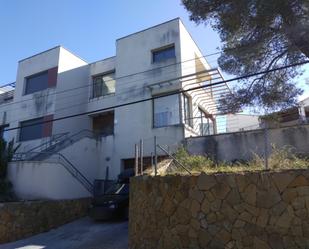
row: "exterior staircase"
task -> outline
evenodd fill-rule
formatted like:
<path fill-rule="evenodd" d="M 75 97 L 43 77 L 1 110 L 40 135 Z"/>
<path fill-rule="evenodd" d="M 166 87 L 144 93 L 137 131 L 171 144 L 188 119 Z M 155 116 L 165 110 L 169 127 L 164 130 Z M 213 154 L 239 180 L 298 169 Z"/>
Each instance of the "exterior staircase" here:
<path fill-rule="evenodd" d="M 49 141 L 33 148 L 26 152 L 22 153 L 16 153 L 13 158 L 13 161 L 43 161 L 59 163 L 61 165 L 79 182 L 83 185 L 86 190 L 92 194 L 94 190 L 94 186 L 93 185 L 80 170 L 69 161 L 70 160 L 58 151 L 60 151 L 86 137 L 94 139 L 98 139 L 99 137 L 98 135 L 89 130 L 83 130 L 79 132 L 70 136 L 69 137 L 69 133 L 64 133 L 53 136 Z"/>

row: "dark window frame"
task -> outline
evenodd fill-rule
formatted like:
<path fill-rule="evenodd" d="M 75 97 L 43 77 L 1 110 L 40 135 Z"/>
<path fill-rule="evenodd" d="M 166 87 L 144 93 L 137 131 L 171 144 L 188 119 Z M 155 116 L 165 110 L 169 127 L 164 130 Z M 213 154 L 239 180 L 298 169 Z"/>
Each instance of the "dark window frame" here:
<path fill-rule="evenodd" d="M 183 94 L 183 104 L 184 116 L 184 120 L 185 124 L 193 128 L 193 110 L 192 101 L 192 97 L 184 93 Z M 187 98 L 188 108 L 188 118 L 187 116 L 186 101 L 185 101 Z"/>
<path fill-rule="evenodd" d="M 94 132 L 95 133 L 103 137 L 109 136 L 112 135 L 113 137 L 115 130 L 115 111 L 113 110 L 111 111 L 104 112 L 94 116 L 92 116 L 92 128 Z M 106 116 L 109 116 L 113 118 L 111 120 L 105 120 L 105 122 L 110 121 L 111 126 L 107 126 L 110 124 L 106 123 L 103 125 L 105 125 L 104 129 L 103 129 L 101 121 L 98 122 L 100 123 L 94 123 L 96 119 L 104 119 L 104 115 L 105 117 L 105 119 L 109 117 Z M 98 125 L 101 126 L 100 128 L 96 129 Z"/>
<path fill-rule="evenodd" d="M 176 57 L 176 51 L 175 44 L 171 44 L 166 46 L 154 49 L 151 52 L 151 58 L 152 63 L 160 63 L 171 59 L 175 59 Z M 167 58 L 156 59 L 158 60 L 155 59 L 157 54 L 162 53 L 166 53 L 167 55 L 167 51 L 171 50 L 172 49 L 173 49 L 173 53 L 172 56 L 168 56 Z"/>
<path fill-rule="evenodd" d="M 18 141 L 22 142 L 34 140 L 38 139 L 42 139 L 44 136 L 43 132 L 44 130 L 44 126 L 43 121 L 44 123 L 44 117 L 38 117 L 40 118 L 36 118 L 28 120 L 21 121 L 19 126 L 20 126 L 19 136 L 18 137 Z M 39 135 L 32 137 L 28 137 L 23 134 L 23 132 L 27 132 L 28 133 L 30 131 L 24 130 L 31 127 L 32 129 L 34 126 L 36 131 L 39 127 L 37 126 L 40 126 L 40 135 L 38 136 Z M 34 125 L 32 124 L 35 123 Z M 26 126 L 25 124 L 26 122 Z"/>
<path fill-rule="evenodd" d="M 115 84 L 114 88 L 115 88 L 114 92 L 109 93 L 105 94 L 102 93 L 103 91 L 101 90 L 101 94 L 98 94 L 96 91 L 97 87 L 95 81 L 96 78 L 101 77 L 101 78 L 108 75 L 113 74 L 115 75 L 116 73 L 116 71 L 115 70 L 111 70 L 106 72 L 94 75 L 92 75 L 92 93 L 91 98 L 98 98 L 110 95 L 115 94 L 116 90 L 116 77 L 115 77 L 114 77 Z M 100 86 L 102 89 L 104 81 L 99 84 L 103 84 Z"/>
<path fill-rule="evenodd" d="M 42 91 L 46 90 L 46 89 L 50 88 L 48 82 L 48 70 L 43 70 L 45 71 L 42 71 L 38 73 L 33 74 L 26 77 L 25 78 L 24 91 L 24 95 L 27 95 Z M 29 82 L 28 83 L 29 79 L 30 79 L 43 75 L 46 74 L 46 87 L 35 91 L 29 92 L 28 93 L 27 89 Z"/>

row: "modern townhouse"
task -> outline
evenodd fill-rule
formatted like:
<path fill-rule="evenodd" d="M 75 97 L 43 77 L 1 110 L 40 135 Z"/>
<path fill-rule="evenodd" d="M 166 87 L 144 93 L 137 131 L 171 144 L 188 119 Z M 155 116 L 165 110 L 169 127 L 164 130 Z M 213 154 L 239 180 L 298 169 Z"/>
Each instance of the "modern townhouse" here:
<path fill-rule="evenodd" d="M 211 85 L 222 80 L 220 72 L 210 67 L 202 53 L 184 26 L 178 18 L 116 40 L 116 55 L 90 64 L 61 46 L 56 47 L 19 61 L 16 82 L 0 95 L 0 116 L 3 129 L 9 129 L 3 134 L 6 139 L 14 139 L 20 146 L 16 160 L 9 166 L 9 178 L 13 183 L 16 193 L 22 198 L 32 199 L 45 198 L 57 199 L 81 197 L 91 195 L 94 179 L 115 179 L 123 169 L 134 167 L 134 147 L 143 138 L 143 154 L 146 168 L 154 153 L 154 136 L 160 145 L 172 148 L 179 146 L 186 137 L 212 134 L 216 133 L 216 98 L 227 89 L 225 84 Z M 165 155 L 160 150 L 159 155 Z"/>

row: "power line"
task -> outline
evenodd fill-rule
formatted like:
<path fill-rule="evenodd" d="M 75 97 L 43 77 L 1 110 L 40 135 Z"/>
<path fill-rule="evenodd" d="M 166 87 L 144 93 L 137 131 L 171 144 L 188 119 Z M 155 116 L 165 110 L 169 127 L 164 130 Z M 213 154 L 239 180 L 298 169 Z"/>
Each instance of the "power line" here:
<path fill-rule="evenodd" d="M 195 77 L 198 75 L 205 74 L 209 75 L 212 71 L 217 71 L 216 69 L 213 69 L 209 70 L 205 70 L 201 71 L 191 74 L 189 74 L 178 77 L 158 81 L 152 84 L 147 86 L 148 87 L 152 87 L 150 86 L 157 85 L 163 83 L 169 82 L 177 80 L 181 80 L 181 83 L 184 83 L 188 81 L 192 81 L 192 79 L 191 77 Z M 87 102 L 82 102 L 78 104 L 70 105 L 72 106 L 67 106 L 63 108 L 58 109 L 54 110 L 58 112 L 61 111 L 66 110 L 79 106 L 89 104 L 89 101 L 85 101 Z M 118 97 L 126 93 L 132 93 L 132 89 L 125 92 L 122 92 L 117 94 L 109 95 L 112 97 Z M 145 88 L 137 88 L 139 89 L 135 89 L 135 91 L 143 90 Z M 17 119 L 15 120 L 11 120 L 11 122 L 19 121 L 21 119 Z M 182 79 L 184 78 L 188 78 L 189 77 L 191 78 L 184 80 Z M 214 78 L 216 79 L 223 78 L 221 76 L 218 78 Z M 15 108 L 17 109 L 13 109 L 13 110 L 17 110 L 20 108 Z M 70 95 L 73 97 L 76 95 Z M 199 83 L 195 83 L 193 84 L 197 84 Z M 107 96 L 104 97 L 108 97 L 108 94 Z M 213 80 L 215 79 L 210 79 Z"/>
<path fill-rule="evenodd" d="M 116 78 L 114 79 L 104 81 L 107 82 L 115 80 L 115 81 L 129 77 L 136 76 L 136 75 L 154 71 L 173 66 L 182 64 L 188 62 L 193 61 L 215 55 L 226 52 L 227 51 L 245 49 L 247 49 L 251 46 L 241 46 L 243 47 L 238 47 L 227 49 L 212 53 L 200 56 L 201 57 L 194 57 L 194 58 L 178 62 L 172 63 L 168 65 L 163 66 L 154 68 L 147 70 L 134 73 Z M 61 91 L 56 91 L 52 93 L 49 94 L 49 96 L 62 94 L 63 93 L 80 89 L 88 87 L 93 85 L 93 83 L 91 83 L 82 86 L 68 89 Z M 0 108 L 3 107 L 20 103 L 21 103 L 33 100 L 31 99 L 27 99 L 25 100 L 15 101 L 15 102 L 3 105 L 0 106 Z M 142 78 L 144 79 L 135 80 L 127 82 L 126 81 L 126 85 L 138 82 L 138 81 L 142 81 L 148 79 L 146 78 Z M 11 83 L 1 86 L 0 87 L 0 88 L 14 84 L 12 83 Z M 46 95 L 44 96 L 38 96 L 37 99 L 46 97 Z M 175 70 L 168 73 L 171 73 L 176 72 L 179 70 L 177 69 Z M 206 59 L 206 63 L 210 66 L 209 62 Z M 242 55 L 248 57 L 248 54 L 244 55 Z M 253 53 L 252 56 L 256 56 Z M 190 68 L 195 66 L 191 66 L 188 68 Z M 67 96 L 63 98 L 67 98 L 69 96 Z M 290 46 L 285 46 L 288 47 Z M 179 69 L 182 70 L 184 69 Z"/>
<path fill-rule="evenodd" d="M 191 78 L 187 80 L 183 80 L 181 79 L 191 77 L 197 77 L 195 76 L 200 75 L 207 74 L 208 75 L 215 70 L 216 73 L 217 69 L 212 69 L 210 70 L 204 70 L 191 74 L 184 75 L 179 77 L 171 78 L 158 81 L 157 81 L 154 83 L 146 86 L 148 87 L 162 83 L 174 81 L 176 80 L 182 80 L 183 83 L 187 81 L 191 81 L 193 79 Z M 86 102 L 80 102 L 82 103 L 72 105 L 68 107 L 67 106 L 63 108 L 57 109 L 54 111 L 60 111 L 83 105 L 89 104 L 89 100 L 88 97 Z M 115 97 L 119 97 L 124 94 L 128 93 L 132 93 L 132 89 L 131 88 L 127 88 L 127 91 L 122 91 L 119 93 L 111 95 L 111 96 Z M 79 95 L 85 95 L 85 93 L 80 93 L 82 94 L 76 94 L 57 99 L 57 101 L 59 101 L 63 99 L 67 99 L 71 97 L 75 97 Z M 141 88 L 133 89 L 135 91 L 140 91 L 144 89 L 142 86 Z M 12 111 L 17 110 L 20 108 L 16 108 L 12 109 L 12 108 L 8 110 L 5 111 Z M 13 120 L 10 122 L 18 121 L 21 119 L 15 119 L 17 120 Z M 50 95 L 45 95 L 42 97 L 47 97 Z M 30 99 L 26 101 L 28 101 L 32 100 L 33 101 L 34 100 Z M 68 102 L 64 103 L 62 104 L 67 104 Z M 108 97 L 108 94 L 107 96 L 104 97 Z"/>
<path fill-rule="evenodd" d="M 288 65 L 259 72 L 250 74 L 243 76 L 237 77 L 219 82 L 209 84 L 205 86 L 199 86 L 187 89 L 186 90 L 182 89 L 172 93 L 168 93 L 140 100 L 130 102 L 116 105 L 98 109 L 91 111 L 75 114 L 61 117 L 53 119 L 46 121 L 42 121 L 34 123 L 30 125 L 26 125 L 22 127 L 24 128 L 25 127 L 34 126 L 40 124 L 49 123 L 75 117 L 101 112 L 110 110 L 126 106 L 132 105 L 149 101 L 161 98 L 178 94 L 196 90 L 198 89 L 210 87 L 221 84 L 252 77 L 267 73 L 285 69 L 292 67 L 303 65 L 309 63 L 309 59 L 301 62 Z M 7 131 L 14 130 L 22 128 L 21 127 L 14 127 L 12 128 L 5 129 L 2 131 Z"/>

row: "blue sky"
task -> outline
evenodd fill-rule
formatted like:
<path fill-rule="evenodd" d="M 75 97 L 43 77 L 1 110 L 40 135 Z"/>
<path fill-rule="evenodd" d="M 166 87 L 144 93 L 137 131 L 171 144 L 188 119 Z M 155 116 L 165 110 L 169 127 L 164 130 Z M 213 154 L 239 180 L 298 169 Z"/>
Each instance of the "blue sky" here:
<path fill-rule="evenodd" d="M 121 0 L 106 1 L 102 0 L 29 0 L 24 1 L 18 0 L 1 0 L 0 5 L 0 53 L 1 57 L 0 64 L 0 85 L 15 81 L 17 62 L 24 58 L 58 45 L 62 45 L 87 61 L 91 62 L 115 55 L 115 40 L 121 37 L 140 30 L 177 17 L 181 18 L 189 31 L 200 47 L 204 55 L 215 52 L 220 45 L 220 40 L 217 34 L 209 27 L 202 25 L 198 26 L 189 20 L 189 16 L 179 0 L 158 0 L 154 1 L 136 0 L 125 1 Z M 305 74 L 299 81 L 301 86 L 305 88 L 304 79 L 309 76 L 308 66 Z M 216 57 L 208 57 L 209 64 L 216 65 Z M 309 97 L 309 89 L 305 94 Z"/>

